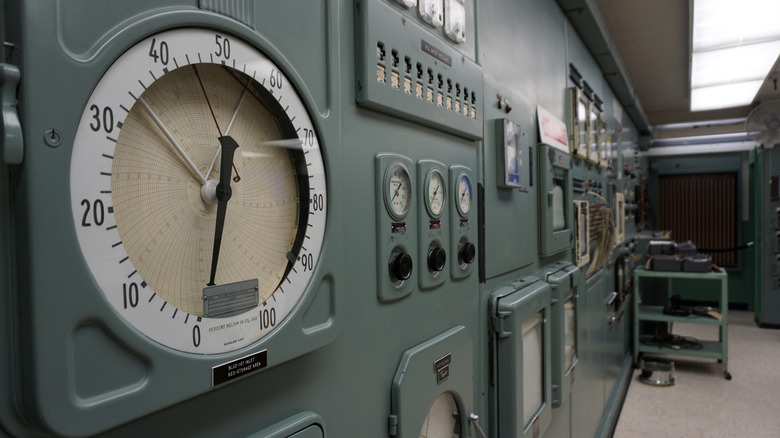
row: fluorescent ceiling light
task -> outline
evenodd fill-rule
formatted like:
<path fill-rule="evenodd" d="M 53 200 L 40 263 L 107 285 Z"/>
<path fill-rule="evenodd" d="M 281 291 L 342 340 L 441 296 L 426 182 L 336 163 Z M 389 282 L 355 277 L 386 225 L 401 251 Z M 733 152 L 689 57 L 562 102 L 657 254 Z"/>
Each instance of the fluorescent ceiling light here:
<path fill-rule="evenodd" d="M 691 111 L 699 111 L 726 108 L 748 105 L 750 104 L 763 82 L 763 78 L 758 80 L 721 85 L 697 88 L 691 90 Z"/>
<path fill-rule="evenodd" d="M 780 55 L 780 26 L 777 21 L 780 16 L 780 0 L 694 0 L 691 78 L 691 111 L 747 105 L 751 103 L 766 76 Z"/>
<path fill-rule="evenodd" d="M 754 42 L 760 42 L 780 39 L 780 26 L 778 22 L 780 15 L 780 1 L 774 0 L 694 0 L 693 38 L 692 47 L 694 52 Z"/>
<path fill-rule="evenodd" d="M 691 71 L 691 87 L 694 88 L 752 80 L 764 79 L 780 54 L 780 40 L 764 43 L 746 45 L 724 49 L 693 53 Z"/>

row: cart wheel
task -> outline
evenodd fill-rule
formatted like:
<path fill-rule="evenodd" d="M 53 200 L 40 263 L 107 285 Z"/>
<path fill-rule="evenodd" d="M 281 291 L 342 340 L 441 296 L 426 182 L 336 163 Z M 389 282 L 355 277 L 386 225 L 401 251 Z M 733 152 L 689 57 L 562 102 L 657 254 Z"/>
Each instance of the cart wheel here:
<path fill-rule="evenodd" d="M 724 377 L 728 380 L 732 380 L 732 374 L 730 372 L 726 371 L 724 371 Z"/>

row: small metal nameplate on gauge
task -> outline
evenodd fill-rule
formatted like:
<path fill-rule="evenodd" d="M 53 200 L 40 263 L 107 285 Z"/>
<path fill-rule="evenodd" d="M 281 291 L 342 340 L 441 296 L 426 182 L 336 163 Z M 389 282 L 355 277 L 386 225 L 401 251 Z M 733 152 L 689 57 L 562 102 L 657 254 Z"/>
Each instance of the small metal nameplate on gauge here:
<path fill-rule="evenodd" d="M 234 315 L 255 307 L 259 304 L 258 289 L 258 279 L 254 279 L 221 285 L 209 286 L 203 289 L 203 293 L 204 317 L 225 317 Z"/>
<path fill-rule="evenodd" d="M 267 366 L 267 349 L 263 351 L 247 356 L 216 366 L 212 368 L 212 387 L 219 385 L 255 372 Z"/>
<path fill-rule="evenodd" d="M 440 384 L 446 380 L 449 376 L 449 367 L 451 363 L 451 353 L 448 354 L 439 359 L 434 362 L 434 370 L 437 376 L 437 384 Z"/>

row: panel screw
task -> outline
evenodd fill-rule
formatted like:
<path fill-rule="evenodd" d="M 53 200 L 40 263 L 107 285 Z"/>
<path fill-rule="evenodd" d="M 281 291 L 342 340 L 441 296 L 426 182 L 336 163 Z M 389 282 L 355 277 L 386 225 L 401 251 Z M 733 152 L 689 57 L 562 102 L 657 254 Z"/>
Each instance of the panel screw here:
<path fill-rule="evenodd" d="M 53 148 L 60 146 L 62 142 L 62 136 L 58 130 L 54 129 L 47 129 L 44 134 L 44 140 L 47 145 Z"/>

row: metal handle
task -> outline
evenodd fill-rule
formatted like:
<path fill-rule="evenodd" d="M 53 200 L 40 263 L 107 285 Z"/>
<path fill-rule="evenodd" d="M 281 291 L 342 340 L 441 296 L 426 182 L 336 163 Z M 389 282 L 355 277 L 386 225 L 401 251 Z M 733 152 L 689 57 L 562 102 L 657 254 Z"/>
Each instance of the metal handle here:
<path fill-rule="evenodd" d="M 478 423 L 479 421 L 479 416 L 474 413 L 471 413 L 469 417 L 469 421 L 474 427 L 477 438 L 487 438 L 487 437 L 484 432 L 481 428 Z"/>
<path fill-rule="evenodd" d="M 606 301 L 605 300 L 605 304 L 607 308 L 611 307 L 617 298 L 618 297 L 618 293 L 613 291 L 613 292 L 610 293 Z"/>

